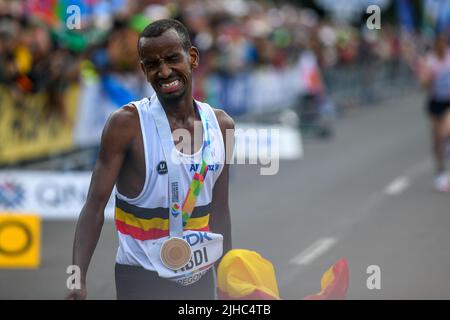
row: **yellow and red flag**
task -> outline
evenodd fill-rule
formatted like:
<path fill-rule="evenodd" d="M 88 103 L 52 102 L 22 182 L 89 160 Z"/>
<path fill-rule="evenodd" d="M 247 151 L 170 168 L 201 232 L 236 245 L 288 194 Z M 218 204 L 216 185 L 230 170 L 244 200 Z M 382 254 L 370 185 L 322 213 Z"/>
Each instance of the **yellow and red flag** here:
<path fill-rule="evenodd" d="M 226 254 L 222 259 L 219 265 L 217 273 L 218 295 L 219 299 L 224 300 L 280 300 L 279 292 L 274 268 L 271 262 L 265 259 L 256 252 L 244 249 L 233 249 Z M 332 300 L 345 299 L 347 293 L 349 281 L 349 271 L 347 261 L 342 257 L 322 275 L 321 282 L 321 290 L 319 293 L 305 297 L 304 300 Z"/>
<path fill-rule="evenodd" d="M 347 293 L 349 282 L 349 272 L 348 265 L 346 259 L 341 258 L 323 274 L 321 281 L 321 290 L 319 293 L 305 297 L 304 300 L 338 300 L 345 299 Z"/>
<path fill-rule="evenodd" d="M 235 249 L 228 252 L 222 259 L 219 265 L 217 274 L 218 290 L 219 299 L 226 300 L 280 300 L 279 293 L 273 264 L 256 252 L 243 249 Z"/>

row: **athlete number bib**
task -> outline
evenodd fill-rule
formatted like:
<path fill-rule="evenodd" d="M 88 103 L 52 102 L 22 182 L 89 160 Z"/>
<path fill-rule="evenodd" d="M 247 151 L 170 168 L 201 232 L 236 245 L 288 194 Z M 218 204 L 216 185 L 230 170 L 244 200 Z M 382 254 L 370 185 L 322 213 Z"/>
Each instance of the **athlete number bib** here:
<path fill-rule="evenodd" d="M 165 237 L 157 240 L 148 245 L 152 246 L 148 250 L 150 260 L 160 277 L 169 279 L 178 283 L 181 285 L 189 285 L 199 280 L 213 265 L 222 256 L 223 250 L 223 237 L 222 235 L 210 232 L 198 231 L 185 231 L 183 234 L 183 238 L 191 247 L 192 253 L 188 262 L 184 267 L 176 270 L 171 269 L 165 266 L 160 257 L 161 247 L 165 241 L 169 239 L 169 237 Z"/>

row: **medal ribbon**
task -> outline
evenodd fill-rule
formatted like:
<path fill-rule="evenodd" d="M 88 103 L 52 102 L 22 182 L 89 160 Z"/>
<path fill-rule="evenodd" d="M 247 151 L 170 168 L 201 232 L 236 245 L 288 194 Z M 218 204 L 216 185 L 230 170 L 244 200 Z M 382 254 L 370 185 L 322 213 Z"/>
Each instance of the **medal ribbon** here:
<path fill-rule="evenodd" d="M 209 135 L 208 121 L 206 116 L 200 106 L 198 106 L 199 113 L 203 124 L 204 135 L 204 139 L 202 153 L 202 162 L 197 171 L 194 175 L 183 203 L 182 210 L 182 214 L 183 226 L 185 226 L 188 220 L 192 214 L 196 202 L 204 183 L 205 178 L 208 171 L 208 162 L 210 162 L 210 153 L 211 143 Z"/>
<path fill-rule="evenodd" d="M 182 206 L 180 209 L 179 200 L 180 177 L 179 166 L 181 162 L 180 158 L 176 164 L 173 157 L 179 157 L 174 144 L 170 127 L 167 117 L 163 108 L 154 93 L 150 100 L 150 111 L 153 116 L 162 145 L 167 164 L 169 183 L 169 233 L 171 237 L 177 237 L 182 238 L 183 234 L 183 228 L 192 214 L 197 199 L 203 186 L 206 175 L 208 171 L 208 164 L 211 160 L 211 141 L 210 141 L 208 120 L 204 112 L 198 103 L 196 103 L 203 126 L 202 162 L 198 169 L 195 173 L 190 185 Z"/>

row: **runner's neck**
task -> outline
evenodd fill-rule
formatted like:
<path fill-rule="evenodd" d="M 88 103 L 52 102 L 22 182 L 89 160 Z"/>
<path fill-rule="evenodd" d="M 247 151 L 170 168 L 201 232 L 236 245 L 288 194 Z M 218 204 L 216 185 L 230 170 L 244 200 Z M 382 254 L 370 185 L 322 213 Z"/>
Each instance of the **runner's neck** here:
<path fill-rule="evenodd" d="M 185 125 L 189 126 L 191 124 L 196 120 L 200 120 L 200 116 L 199 116 L 198 112 L 194 106 L 194 100 L 190 100 L 192 101 L 188 104 L 183 103 L 178 105 L 163 106 L 170 123 L 174 123 L 178 125 Z"/>

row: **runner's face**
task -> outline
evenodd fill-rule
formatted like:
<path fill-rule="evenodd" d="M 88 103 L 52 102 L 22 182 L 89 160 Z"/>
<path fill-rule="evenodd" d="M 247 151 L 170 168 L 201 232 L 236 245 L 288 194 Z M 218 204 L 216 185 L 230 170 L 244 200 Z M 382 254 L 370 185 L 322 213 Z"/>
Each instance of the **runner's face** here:
<path fill-rule="evenodd" d="M 151 84 L 161 102 L 175 102 L 181 99 L 188 93 L 192 92 L 192 69 L 198 66 L 198 50 L 192 46 L 187 52 L 182 46 L 182 40 L 174 29 L 169 29 L 158 37 L 140 39 L 140 47 L 141 67 L 147 78 L 147 81 Z"/>

